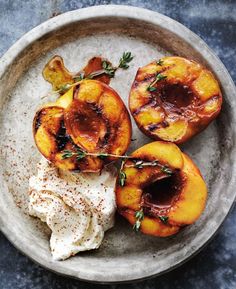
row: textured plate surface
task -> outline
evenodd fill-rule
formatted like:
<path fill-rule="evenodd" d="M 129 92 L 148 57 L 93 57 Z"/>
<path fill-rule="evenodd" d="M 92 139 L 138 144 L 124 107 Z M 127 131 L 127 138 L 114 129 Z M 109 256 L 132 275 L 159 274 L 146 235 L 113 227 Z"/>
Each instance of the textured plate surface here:
<path fill-rule="evenodd" d="M 235 197 L 235 183 L 236 169 L 233 161 L 235 156 L 235 123 L 236 94 L 234 85 L 224 66 L 203 41 L 182 25 L 167 17 L 147 10 L 131 7 L 110 5 L 88 8 L 66 13 L 50 20 L 33 29 L 18 41 L 4 56 L 0 62 L 0 131 L 1 135 L 0 144 L 1 151 L 0 166 L 0 228 L 13 244 L 32 259 L 51 270 L 88 281 L 99 282 L 116 282 L 138 280 L 163 273 L 184 262 L 200 249 L 215 233 L 231 208 Z M 128 93 L 138 67 L 142 66 L 164 55 L 180 55 L 196 60 L 209 67 L 216 75 L 220 81 L 224 97 L 223 108 L 219 118 L 215 121 L 202 133 L 182 147 L 195 161 L 201 170 L 210 190 L 205 211 L 197 223 L 184 229 L 176 236 L 164 239 L 156 238 L 134 233 L 125 220 L 117 217 L 116 226 L 107 233 L 100 249 L 80 254 L 63 262 L 53 261 L 49 250 L 49 232 L 45 225 L 27 215 L 27 190 L 29 177 L 36 172 L 36 163 L 41 158 L 33 142 L 31 127 L 32 119 L 37 108 L 43 102 L 39 97 L 48 93 L 50 86 L 44 80 L 41 73 L 45 64 L 52 55 L 59 54 L 64 58 L 65 64 L 71 71 L 78 71 L 93 55 L 101 55 L 116 63 L 123 51 L 132 51 L 135 57 L 128 71 L 119 71 L 111 82 L 111 86 L 116 89 L 127 105 Z M 133 138 L 138 140 L 131 143 L 130 152 L 143 144 L 152 141 L 141 134 L 133 122 Z"/>

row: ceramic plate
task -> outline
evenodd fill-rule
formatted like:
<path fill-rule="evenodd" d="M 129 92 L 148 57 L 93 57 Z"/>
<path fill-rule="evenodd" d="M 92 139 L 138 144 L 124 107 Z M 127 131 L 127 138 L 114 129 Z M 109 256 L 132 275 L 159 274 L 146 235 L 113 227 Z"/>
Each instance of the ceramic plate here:
<path fill-rule="evenodd" d="M 126 6 L 100 6 L 69 12 L 53 18 L 33 29 L 13 45 L 0 61 L 0 103 L 1 107 L 0 122 L 0 145 L 1 149 L 0 170 L 0 222 L 1 230 L 18 249 L 35 261 L 45 267 L 58 273 L 93 282 L 117 282 L 138 280 L 160 274 L 181 264 L 195 254 L 215 233 L 227 215 L 233 203 L 236 192 L 235 176 L 236 172 L 234 159 L 235 155 L 236 101 L 235 87 L 225 67 L 202 40 L 182 25 L 167 17 L 152 11 Z M 165 55 L 179 55 L 198 61 L 212 70 L 220 81 L 224 97 L 223 109 L 219 117 L 203 132 L 181 147 L 192 157 L 199 167 L 208 185 L 209 193 L 206 209 L 201 217 L 195 224 L 184 229 L 176 236 L 162 239 L 134 233 L 126 221 L 118 216 L 114 228 L 107 232 L 103 243 L 99 250 L 86 252 L 62 262 L 52 260 L 49 248 L 49 232 L 45 225 L 36 219 L 28 216 L 27 209 L 28 178 L 36 172 L 36 165 L 41 156 L 35 147 L 32 135 L 32 119 L 37 108 L 42 102 L 40 97 L 50 91 L 50 85 L 44 81 L 41 72 L 47 61 L 55 54 L 61 55 L 70 71 L 78 71 L 92 56 L 101 55 L 116 64 L 123 51 L 131 51 L 135 57 L 128 71 L 119 71 L 111 82 L 111 86 L 120 94 L 126 104 L 131 84 L 139 67 Z M 133 122 L 133 138 L 138 139 L 130 146 L 130 151 L 146 143 L 152 141 L 142 134 Z"/>

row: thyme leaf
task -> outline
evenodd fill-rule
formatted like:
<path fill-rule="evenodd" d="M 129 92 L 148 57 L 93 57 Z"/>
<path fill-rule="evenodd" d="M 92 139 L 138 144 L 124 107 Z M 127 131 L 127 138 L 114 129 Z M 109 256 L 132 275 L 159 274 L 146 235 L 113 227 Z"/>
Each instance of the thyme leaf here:
<path fill-rule="evenodd" d="M 150 86 L 146 89 L 151 92 L 156 91 L 156 88 L 152 86 Z"/>
<path fill-rule="evenodd" d="M 142 209 L 140 211 L 136 211 L 135 214 L 136 219 L 143 220 L 144 218 L 144 213 Z"/>
<path fill-rule="evenodd" d="M 156 80 L 159 81 L 167 78 L 167 76 L 163 75 L 160 73 L 159 72 L 156 76 Z"/>
<path fill-rule="evenodd" d="M 143 161 L 141 160 L 137 160 L 139 161 L 135 161 L 135 163 L 134 167 L 139 169 L 143 168 Z"/>
<path fill-rule="evenodd" d="M 152 166 L 158 166 L 162 167 L 162 165 L 156 160 L 153 161 L 149 164 Z"/>
<path fill-rule="evenodd" d="M 86 154 L 87 153 L 80 148 L 77 148 L 76 151 L 76 158 L 78 161 L 84 158 L 85 158 Z"/>
<path fill-rule="evenodd" d="M 173 171 L 169 168 L 165 166 L 164 165 L 161 169 L 162 172 L 167 174 L 168 175 L 172 175 L 173 173 Z"/>
<path fill-rule="evenodd" d="M 117 67 L 124 69 L 128 69 L 129 67 L 128 63 L 129 63 L 133 60 L 133 56 L 132 56 L 131 52 L 124 52 L 122 56 L 119 61 L 119 66 Z"/>
<path fill-rule="evenodd" d="M 162 66 L 162 64 L 165 62 L 161 59 L 160 58 L 157 62 L 156 60 L 156 64 Z"/>
<path fill-rule="evenodd" d="M 68 91 L 68 90 L 71 86 L 71 84 L 67 83 L 65 84 L 60 86 L 58 91 L 56 92 L 63 93 L 67 91 Z"/>
<path fill-rule="evenodd" d="M 111 78 L 113 78 L 115 75 L 115 70 L 116 72 L 117 68 L 115 68 L 108 62 L 104 60 L 102 63 L 102 66 L 105 74 L 106 74 Z"/>
<path fill-rule="evenodd" d="M 134 217 L 135 215 L 136 221 L 134 225 L 133 224 L 133 229 L 137 232 L 138 232 L 141 226 L 141 222 L 144 218 L 144 214 L 143 209 L 139 209 L 141 210 L 135 212 Z"/>
<path fill-rule="evenodd" d="M 141 226 L 141 222 L 138 220 L 136 220 L 135 224 L 133 226 L 133 230 L 136 232 L 138 232 Z"/>
<path fill-rule="evenodd" d="M 157 89 L 153 86 L 156 84 L 156 83 L 167 78 L 167 76 L 160 74 L 162 73 L 157 73 L 155 77 L 155 79 L 152 83 L 151 82 L 147 88 L 148 91 L 153 91 Z"/>
<path fill-rule="evenodd" d="M 120 169 L 119 176 L 119 183 L 121 187 L 124 187 L 125 186 L 126 176 L 125 172 L 121 170 Z"/>
<path fill-rule="evenodd" d="M 63 152 L 62 159 L 72 158 L 71 157 L 73 156 L 73 152 L 69 150 L 64 150 Z"/>
<path fill-rule="evenodd" d="M 140 169 L 141 169 L 146 166 L 159 166 L 161 169 L 161 171 L 164 167 L 166 170 L 166 171 L 163 172 L 166 172 L 167 171 L 168 167 L 165 166 L 159 163 L 158 160 L 150 161 L 146 161 L 146 162 L 142 160 L 135 160 L 134 158 L 133 163 L 134 161 L 134 165 L 127 166 L 130 167 L 134 167 Z"/>
<path fill-rule="evenodd" d="M 109 156 L 108 155 L 107 153 L 101 153 L 97 155 L 99 156 L 98 157 L 101 159 L 104 159 Z"/>
<path fill-rule="evenodd" d="M 73 77 L 74 81 L 77 82 L 78 82 L 84 79 L 85 77 L 85 75 L 83 71 L 81 72 L 80 73 L 80 74 Z"/>
<path fill-rule="evenodd" d="M 162 222 L 165 224 L 169 223 L 168 222 L 168 218 L 169 220 L 168 216 L 159 216 L 159 218 L 161 221 Z"/>

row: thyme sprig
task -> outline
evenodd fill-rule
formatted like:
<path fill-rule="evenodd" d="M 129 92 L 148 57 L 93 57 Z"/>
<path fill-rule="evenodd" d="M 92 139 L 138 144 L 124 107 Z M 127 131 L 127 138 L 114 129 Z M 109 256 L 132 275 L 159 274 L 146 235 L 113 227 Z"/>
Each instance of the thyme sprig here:
<path fill-rule="evenodd" d="M 138 232 L 141 226 L 141 223 L 144 218 L 144 214 L 143 209 L 139 209 L 141 210 L 135 212 L 134 217 L 135 215 L 136 220 L 135 224 L 133 226 L 133 231 L 134 229 L 137 233 Z"/>
<path fill-rule="evenodd" d="M 148 161 L 146 162 L 142 160 L 139 160 L 133 159 L 134 164 L 130 165 L 126 165 L 126 167 L 133 167 L 135 168 L 142 169 L 143 167 L 150 166 L 148 167 L 153 166 L 153 167 L 156 166 L 160 167 L 161 171 L 162 172 L 170 176 L 171 175 L 173 174 L 173 171 L 168 167 L 164 165 L 163 165 L 157 160 L 152 161 L 148 162 Z"/>
<path fill-rule="evenodd" d="M 93 153 L 87 152 L 78 147 L 75 151 L 67 150 L 63 150 L 62 159 L 72 158 L 70 157 L 76 156 L 77 159 L 81 159 L 87 156 L 91 156 L 98 157 L 102 159 L 104 159 L 107 157 L 113 157 L 122 159 L 121 171 L 123 168 L 125 159 L 130 159 L 135 163 L 130 165 L 126 165 L 127 168 L 133 167 L 136 168 L 141 169 L 144 167 L 149 166 L 156 166 L 160 167 L 162 172 L 172 176 L 173 172 L 170 168 L 166 166 L 161 164 L 158 160 L 149 161 L 137 160 L 138 159 L 132 156 L 122 155 L 111 154 L 102 152 L 100 153 Z"/>
<path fill-rule="evenodd" d="M 124 52 L 122 56 L 119 61 L 119 65 L 118 68 L 127 69 L 129 68 L 128 62 L 129 63 L 133 60 L 133 56 L 132 56 L 131 52 Z"/>
<path fill-rule="evenodd" d="M 115 72 L 120 68 L 125 70 L 129 68 L 128 62 L 129 63 L 133 60 L 133 56 L 132 56 L 131 52 L 124 52 L 122 56 L 119 61 L 119 65 L 117 67 L 113 67 L 110 63 L 105 60 L 102 63 L 102 65 L 103 69 L 97 72 L 91 74 L 91 75 L 95 74 L 95 76 L 102 75 L 100 74 L 105 74 L 112 78 L 115 76 Z"/>
<path fill-rule="evenodd" d="M 98 157 L 102 159 L 105 159 L 107 157 L 113 157 L 125 159 L 132 158 L 131 156 L 123 156 L 114 154 L 102 153 L 104 152 L 98 153 L 93 153 L 87 152 L 83 150 L 80 148 L 76 148 L 76 150 L 75 151 L 67 150 L 63 150 L 62 159 L 65 159 L 70 158 L 74 156 L 77 158 L 81 159 L 87 156 L 91 156 Z"/>
<path fill-rule="evenodd" d="M 77 74 L 73 77 L 74 83 L 67 83 L 62 85 L 58 90 L 50 92 L 50 93 L 42 97 L 42 99 L 56 94 L 59 94 L 67 92 L 70 88 L 79 85 L 82 80 L 87 79 L 92 79 L 96 77 L 104 74 L 109 76 L 111 78 L 115 77 L 115 73 L 119 68 L 124 69 L 128 69 L 129 67 L 128 63 L 132 62 L 133 57 L 131 53 L 132 52 L 124 52 L 122 56 L 119 61 L 119 65 L 117 67 L 113 67 L 108 61 L 104 60 L 102 62 L 102 69 L 93 72 L 86 76 L 85 75 L 84 71 L 81 71 L 78 76 Z"/>
<path fill-rule="evenodd" d="M 155 160 L 150 162 L 141 160 L 137 160 L 136 158 L 132 156 L 122 155 L 118 155 L 101 152 L 102 153 L 93 153 L 87 152 L 78 147 L 75 151 L 67 150 L 63 150 L 62 153 L 62 159 L 67 159 L 75 156 L 77 161 L 78 161 L 88 156 L 98 157 L 99 158 L 104 159 L 108 157 L 113 157 L 122 159 L 121 165 L 119 173 L 119 184 L 121 187 L 125 186 L 126 178 L 127 178 L 126 174 L 123 169 L 124 167 L 125 161 L 126 159 L 130 159 L 135 163 L 130 165 L 126 165 L 127 168 L 132 167 L 140 169 L 147 166 L 158 166 L 161 170 L 164 173 L 170 176 L 174 173 L 173 172 L 170 168 L 166 166 L 161 164 L 158 160 Z"/>
<path fill-rule="evenodd" d="M 167 76 L 160 74 L 162 73 L 157 73 L 155 77 L 155 80 L 149 84 L 149 87 L 148 85 L 147 90 L 151 92 L 156 90 L 156 87 L 153 86 L 158 82 L 167 78 Z"/>

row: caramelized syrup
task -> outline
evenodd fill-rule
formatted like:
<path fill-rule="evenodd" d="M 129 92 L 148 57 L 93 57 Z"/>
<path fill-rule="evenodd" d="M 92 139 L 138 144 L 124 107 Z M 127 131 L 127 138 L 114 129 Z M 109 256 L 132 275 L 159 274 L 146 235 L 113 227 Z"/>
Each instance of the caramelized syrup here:
<path fill-rule="evenodd" d="M 144 188 L 143 198 L 142 202 L 145 210 L 147 214 L 151 215 L 156 217 L 167 212 L 173 204 L 178 198 L 182 188 L 183 182 L 179 173 L 175 173 L 175 174 L 169 177 L 164 178 L 153 183 Z"/>

